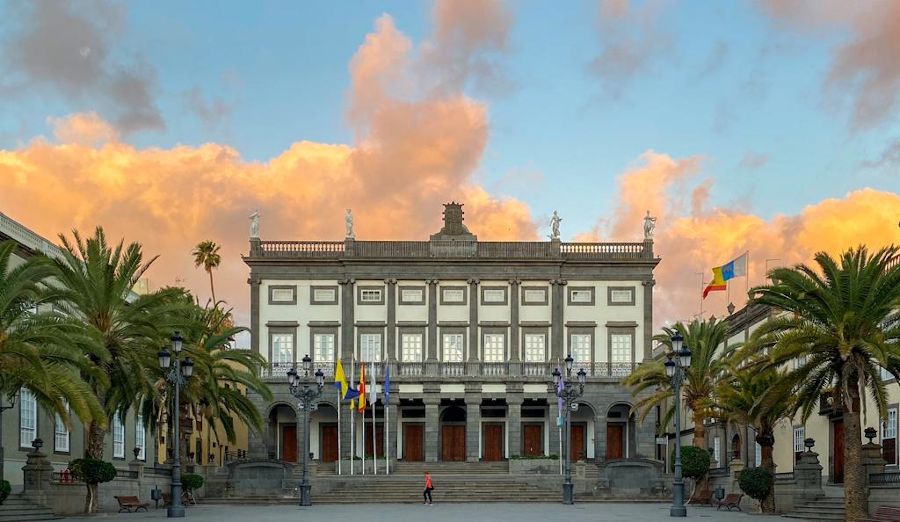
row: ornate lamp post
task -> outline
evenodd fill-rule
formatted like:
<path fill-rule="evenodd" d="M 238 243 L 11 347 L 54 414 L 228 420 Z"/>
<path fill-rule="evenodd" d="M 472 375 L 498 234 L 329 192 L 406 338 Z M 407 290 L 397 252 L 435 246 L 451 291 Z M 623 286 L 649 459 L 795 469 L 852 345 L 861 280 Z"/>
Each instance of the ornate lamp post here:
<path fill-rule="evenodd" d="M 3 412 L 14 407 L 15 406 L 15 402 L 18 392 L 17 392 L 9 396 L 0 395 L 0 480 L 4 480 L 4 453 L 2 433 L 2 425 L 3 427 L 2 416 Z"/>
<path fill-rule="evenodd" d="M 686 508 L 684 504 L 684 484 L 682 475 L 681 446 L 680 391 L 686 370 L 690 367 L 692 354 L 688 347 L 683 345 L 683 337 L 678 332 L 671 338 L 673 353 L 665 364 L 666 375 L 671 379 L 674 390 L 675 410 L 675 441 L 676 447 L 674 469 L 675 476 L 673 484 L 673 501 L 670 511 L 670 517 L 686 517 Z"/>
<path fill-rule="evenodd" d="M 565 358 L 566 374 L 566 379 L 561 382 L 562 375 L 558 368 L 554 369 L 552 373 L 554 385 L 556 386 L 558 398 L 562 400 L 565 408 L 565 443 L 563 497 L 563 504 L 573 504 L 573 486 L 571 476 L 571 412 L 578 409 L 577 400 L 583 395 L 586 373 L 582 367 L 577 373 L 577 382 L 572 382 L 571 377 L 574 360 L 570 354 Z"/>
<path fill-rule="evenodd" d="M 170 368 L 172 356 L 164 346 L 158 353 L 159 367 L 163 370 L 169 370 L 166 375 L 166 381 L 174 387 L 174 401 L 169 413 L 171 418 L 174 412 L 173 449 L 174 460 L 172 472 L 171 495 L 171 502 L 167 512 L 167 518 L 184 518 L 185 510 L 181 500 L 182 494 L 179 441 L 180 437 L 180 388 L 186 384 L 186 379 L 191 377 L 193 370 L 193 361 L 188 357 L 182 362 L 179 357 L 182 350 L 183 339 L 178 331 L 174 331 L 171 339 L 175 365 Z"/>
<path fill-rule="evenodd" d="M 290 394 L 299 400 L 298 409 L 302 411 L 304 416 L 304 430 L 302 460 L 302 480 L 300 486 L 300 506 L 311 506 L 309 477 L 308 474 L 308 460 L 310 440 L 309 436 L 310 424 L 310 412 L 315 410 L 317 406 L 315 401 L 321 394 L 324 384 L 324 372 L 320 369 L 315 370 L 315 387 L 307 382 L 312 361 L 309 355 L 305 355 L 302 360 L 304 376 L 300 376 L 295 368 L 291 368 L 287 374 Z"/>

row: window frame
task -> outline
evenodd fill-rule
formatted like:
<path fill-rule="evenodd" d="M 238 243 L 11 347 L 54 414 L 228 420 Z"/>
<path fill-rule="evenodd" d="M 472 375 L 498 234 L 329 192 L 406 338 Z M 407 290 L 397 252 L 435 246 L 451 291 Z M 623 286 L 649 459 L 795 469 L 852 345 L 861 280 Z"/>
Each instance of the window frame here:
<path fill-rule="evenodd" d="M 310 287 L 309 301 L 310 305 L 337 305 L 339 302 L 339 291 L 337 285 L 311 285 Z M 316 291 L 320 291 L 323 290 L 329 290 L 333 292 L 333 299 L 329 300 L 320 300 L 316 299 Z"/>
<path fill-rule="evenodd" d="M 467 355 L 467 343 L 468 337 L 464 328 L 441 328 L 440 337 L 440 361 L 450 363 L 460 363 L 465 362 Z M 445 350 L 446 348 L 445 343 L 446 337 L 451 336 L 459 336 L 460 340 L 460 361 L 448 361 L 445 356 L 446 354 Z"/>
<path fill-rule="evenodd" d="M 146 461 L 147 460 L 146 453 L 146 438 L 147 440 L 146 432 L 146 428 L 143 423 L 143 419 L 140 412 L 135 417 L 135 447 L 140 448 L 140 452 L 138 453 L 137 460 Z M 138 438 L 139 433 L 141 437 L 140 444 Z"/>
<path fill-rule="evenodd" d="M 425 338 L 425 328 L 400 328 L 398 332 L 399 349 L 400 351 L 398 359 L 402 363 L 419 363 L 424 362 L 427 348 Z M 418 336 L 420 345 L 419 347 L 420 357 L 418 360 L 407 360 L 404 356 L 404 338 L 407 336 Z"/>
<path fill-rule="evenodd" d="M 385 285 L 363 285 L 361 286 L 357 286 L 357 305 L 362 306 L 381 306 L 385 304 Z M 364 292 L 370 292 L 373 291 L 379 291 L 379 298 L 377 301 L 369 300 L 363 300 L 363 296 Z"/>
<path fill-rule="evenodd" d="M 298 349 L 297 344 L 297 327 L 275 326 L 268 326 L 269 354 L 268 361 L 271 365 L 275 363 L 282 364 L 290 363 L 295 364 L 297 361 L 297 353 Z M 274 337 L 277 335 L 290 335 L 292 340 L 292 354 L 291 361 L 274 361 Z"/>
<path fill-rule="evenodd" d="M 19 398 L 18 402 L 19 412 L 19 448 L 25 450 L 32 451 L 32 442 L 38 437 L 39 429 L 39 410 L 36 397 L 33 392 L 24 387 L 19 390 Z M 29 402 L 33 404 L 32 410 L 33 412 L 33 427 L 29 428 L 32 432 L 31 440 L 25 441 L 22 440 L 23 428 L 23 417 L 25 401 L 23 397 L 26 392 L 31 397 Z"/>
<path fill-rule="evenodd" d="M 607 288 L 607 306 L 634 306 L 636 303 L 636 288 L 633 286 L 611 286 Z M 620 291 L 630 291 L 630 300 L 623 302 L 614 302 L 612 296 L 613 292 L 617 292 Z"/>
<path fill-rule="evenodd" d="M 792 447 L 795 457 L 795 462 L 798 461 L 805 449 L 804 441 L 806 437 L 805 430 L 805 425 L 794 425 L 792 431 Z M 798 433 L 800 434 L 798 439 Z"/>
<path fill-rule="evenodd" d="M 537 330 L 525 329 L 522 332 L 522 358 L 523 362 L 535 364 L 548 362 L 548 353 L 547 349 L 548 341 L 548 334 L 546 329 Z M 543 350 L 544 356 L 542 360 L 538 361 L 532 361 L 528 359 L 528 351 L 529 349 L 527 343 L 528 337 L 540 337 L 543 341 Z"/>
<path fill-rule="evenodd" d="M 398 293 L 398 303 L 401 305 L 424 305 L 426 301 L 426 290 L 425 286 L 411 285 L 398 285 L 397 291 Z M 402 293 L 406 290 L 414 290 L 420 292 L 420 300 L 405 300 Z"/>
<path fill-rule="evenodd" d="M 898 451 L 897 444 L 898 436 L 900 417 L 900 409 L 896 403 L 887 406 L 887 417 L 883 419 L 880 432 L 881 434 L 882 456 L 884 458 L 887 449 L 884 443 L 885 440 L 893 440 L 892 462 L 886 459 L 887 466 L 898 467 Z M 893 421 L 891 418 L 891 413 L 893 413 Z"/>
<path fill-rule="evenodd" d="M 587 369 L 589 373 L 595 361 L 596 341 L 594 328 L 586 327 L 568 327 L 566 332 L 567 336 L 567 341 L 566 345 L 567 351 L 566 356 L 571 354 L 575 360 L 573 367 L 573 372 L 582 367 Z M 586 336 L 590 342 L 588 347 L 590 360 L 586 362 L 577 360 L 574 356 L 573 349 L 573 336 Z"/>
<path fill-rule="evenodd" d="M 56 414 L 54 416 L 54 454 L 70 454 L 71 450 L 71 430 L 65 427 L 65 426 L 60 415 Z M 59 443 L 61 434 L 65 436 L 65 446 L 63 449 Z M 67 401 L 65 403 L 67 414 L 71 413 L 70 407 Z M 59 430 L 61 425 L 64 431 Z"/>
<path fill-rule="evenodd" d="M 384 329 L 379 327 L 359 327 L 357 334 L 357 360 L 361 362 L 370 363 L 379 363 L 385 360 L 385 340 Z M 364 336 L 377 336 L 379 345 L 379 350 L 378 359 L 374 361 L 365 359 L 363 357 L 363 340 Z"/>
<path fill-rule="evenodd" d="M 439 304 L 443 306 L 464 306 L 468 305 L 468 286 L 460 285 L 439 286 Z M 462 295 L 462 299 L 459 301 L 449 301 L 444 298 L 447 291 L 461 291 Z"/>
<path fill-rule="evenodd" d="M 526 286 L 522 285 L 520 289 L 520 302 L 521 306 L 547 306 L 549 303 L 549 289 L 545 286 Z M 527 291 L 541 291 L 543 296 L 541 300 L 536 300 L 530 301 L 525 298 Z"/>
<path fill-rule="evenodd" d="M 112 445 L 112 459 L 123 460 L 126 458 L 125 444 L 127 435 L 125 424 L 120 417 L 120 415 L 117 411 L 113 416 L 110 429 Z M 117 442 L 116 437 L 116 427 L 121 428 L 121 442 Z M 117 454 L 116 444 L 121 444 L 121 455 Z"/>
<path fill-rule="evenodd" d="M 596 288 L 593 286 L 569 286 L 567 289 L 567 306 L 595 306 L 596 298 Z M 573 293 L 582 291 L 586 291 L 590 293 L 590 300 L 586 302 L 578 301 L 573 301 Z"/>
<path fill-rule="evenodd" d="M 479 354 L 481 362 L 490 363 L 501 363 L 509 360 L 509 356 L 508 333 L 505 328 L 500 329 L 494 328 L 482 328 L 480 338 L 480 352 Z M 487 345 L 487 340 L 488 336 L 495 338 L 500 338 L 502 342 L 502 354 L 500 360 L 487 360 L 485 356 Z"/>
<path fill-rule="evenodd" d="M 506 286 L 480 286 L 480 306 L 508 306 L 509 302 L 509 288 Z M 501 291 L 503 296 L 502 301 L 486 301 L 485 296 L 486 292 L 493 292 L 495 291 Z"/>
<path fill-rule="evenodd" d="M 331 364 L 335 364 L 340 357 L 338 341 L 338 331 L 337 327 L 310 327 L 310 353 L 314 366 L 316 363 Z M 333 358 L 328 361 L 318 359 L 316 351 L 316 336 L 332 336 L 332 346 Z"/>
<path fill-rule="evenodd" d="M 274 306 L 286 306 L 297 305 L 297 285 L 268 285 L 268 304 Z M 292 290 L 292 300 L 274 300 L 274 290 Z"/>
<path fill-rule="evenodd" d="M 635 364 L 636 352 L 636 327 L 606 326 L 607 330 L 608 362 L 611 364 Z M 613 361 L 613 335 L 620 336 L 631 336 L 631 352 L 630 361 Z"/>

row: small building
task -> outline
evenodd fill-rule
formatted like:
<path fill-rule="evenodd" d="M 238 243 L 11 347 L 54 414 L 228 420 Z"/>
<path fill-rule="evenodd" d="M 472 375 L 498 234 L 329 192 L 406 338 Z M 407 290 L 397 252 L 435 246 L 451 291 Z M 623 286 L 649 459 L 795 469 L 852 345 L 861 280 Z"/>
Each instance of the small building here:
<path fill-rule="evenodd" d="M 462 203 L 444 204 L 443 228 L 424 241 L 369 241 L 355 239 L 349 214 L 347 237 L 338 241 L 263 240 L 258 237 L 258 221 L 251 225 L 250 252 L 244 259 L 250 270 L 252 348 L 268 360 L 264 376 L 276 397 L 269 403 L 251 394 L 267 425 L 263 433 L 250 433 L 249 457 L 296 461 L 303 436 L 295 399 L 288 394 L 286 373 L 309 354 L 313 367 L 324 370 L 327 383 L 317 410 L 311 413 L 310 452 L 321 463 L 383 452 L 385 435 L 391 459 L 407 461 L 497 461 L 523 456 L 561 454 L 557 404 L 551 373 L 571 353 L 575 370 L 584 369 L 588 378 L 578 409 L 572 415 L 572 458 L 597 462 L 634 457 L 656 458 L 656 415 L 640 422 L 632 409 L 634 398 L 620 380 L 651 355 L 653 272 L 660 259 L 654 256 L 652 239 L 627 243 L 562 242 L 555 231 L 549 241 L 515 242 L 481 242 L 464 224 Z M 363 362 L 377 382 L 374 447 L 369 408 L 365 430 L 361 430 L 361 415 L 354 415 L 354 440 L 351 445 L 351 416 L 332 385 L 336 362 L 357 379 Z M 390 371 L 390 402 L 385 405 L 382 385 L 385 372 Z M 390 406 L 389 423 L 385 423 L 384 406 Z"/>

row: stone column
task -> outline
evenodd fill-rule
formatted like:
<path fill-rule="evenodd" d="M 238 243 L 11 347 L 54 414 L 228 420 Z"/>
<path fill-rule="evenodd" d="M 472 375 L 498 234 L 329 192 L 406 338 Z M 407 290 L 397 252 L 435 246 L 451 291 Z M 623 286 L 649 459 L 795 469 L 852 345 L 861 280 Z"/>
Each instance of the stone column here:
<path fill-rule="evenodd" d="M 479 361 L 479 348 L 480 344 L 479 340 L 478 313 L 479 295 L 478 286 L 480 282 L 479 279 L 472 278 L 467 281 L 469 285 L 469 326 L 468 353 L 467 362 L 476 363 Z"/>
<path fill-rule="evenodd" d="M 656 282 L 652 278 L 643 282 L 643 330 L 642 334 L 643 340 L 643 353 L 642 360 L 634 362 L 650 361 L 652 357 L 653 298 L 653 287 Z M 650 243 L 652 252 L 652 241 Z"/>
<path fill-rule="evenodd" d="M 519 298 L 519 292 L 521 281 L 513 279 L 509 281 L 510 287 L 509 291 L 510 305 L 510 344 L 509 361 L 514 364 L 511 366 L 516 366 L 521 359 L 520 354 L 521 345 L 520 347 L 519 307 L 520 303 Z"/>
<path fill-rule="evenodd" d="M 482 400 L 481 387 L 480 383 L 467 383 L 464 398 L 466 406 L 466 458 L 467 462 L 478 462 L 480 459 L 481 413 L 480 408 Z"/>
<path fill-rule="evenodd" d="M 397 459 L 398 427 L 400 422 L 399 395 L 397 385 L 392 383 L 389 403 L 390 411 L 390 418 L 387 427 L 387 433 L 389 437 L 388 456 L 391 462 L 392 473 Z"/>
<path fill-rule="evenodd" d="M 354 279 L 345 279 L 339 282 L 342 288 L 341 303 L 341 350 L 340 355 L 344 365 L 349 365 L 354 359 L 354 351 L 355 333 L 354 326 L 355 318 Z"/>
<path fill-rule="evenodd" d="M 427 353 L 426 362 L 438 362 L 437 349 L 438 345 L 437 338 L 437 289 L 439 281 L 436 279 L 430 279 L 425 281 L 428 286 L 428 326 Z"/>
<path fill-rule="evenodd" d="M 387 355 L 386 359 L 390 364 L 397 360 L 396 354 L 397 350 L 396 335 L 396 303 L 397 279 L 385 279 L 387 298 L 387 312 L 386 347 Z"/>
<path fill-rule="evenodd" d="M 423 400 L 425 407 L 425 462 L 437 462 L 439 455 L 439 431 L 440 427 L 439 410 L 440 399 L 439 390 L 434 393 L 426 393 Z"/>
<path fill-rule="evenodd" d="M 862 446 L 862 464 L 864 468 L 867 482 L 868 483 L 871 474 L 884 473 L 886 462 L 883 457 L 882 452 L 882 445 L 874 443 L 870 441 Z"/>
<path fill-rule="evenodd" d="M 261 351 L 260 346 L 260 339 L 262 334 L 260 326 L 260 287 L 261 283 L 260 279 L 257 275 L 251 274 L 247 281 L 250 286 L 251 326 L 251 351 L 260 354 L 264 357 L 268 358 L 268 349 Z"/>
<path fill-rule="evenodd" d="M 731 481 L 730 484 L 730 490 L 727 492 L 736 493 L 740 493 L 741 491 L 739 483 L 739 477 L 745 466 L 741 459 L 732 459 L 729 464 Z"/>
<path fill-rule="evenodd" d="M 794 466 L 795 489 L 794 494 L 794 506 L 810 500 L 825 496 L 822 486 L 822 467 L 819 461 L 818 454 L 811 449 L 801 454 L 800 460 Z"/>
<path fill-rule="evenodd" d="M 50 487 L 51 477 L 53 470 L 52 466 L 44 453 L 37 449 L 27 454 L 26 465 L 22 467 L 23 473 L 23 477 L 24 493 L 30 500 L 41 505 L 46 505 Z"/>
<path fill-rule="evenodd" d="M 507 406 L 507 415 L 506 419 L 508 434 L 508 454 L 509 458 L 520 456 L 522 451 L 522 426 L 521 409 L 524 398 L 522 392 L 522 384 L 509 382 L 507 385 L 507 394 L 506 398 Z"/>
<path fill-rule="evenodd" d="M 550 281 L 553 291 L 551 306 L 551 334 L 552 340 L 551 344 L 550 357 L 551 361 L 564 359 L 566 355 L 564 348 L 564 325 L 565 288 L 567 281 L 560 279 Z"/>

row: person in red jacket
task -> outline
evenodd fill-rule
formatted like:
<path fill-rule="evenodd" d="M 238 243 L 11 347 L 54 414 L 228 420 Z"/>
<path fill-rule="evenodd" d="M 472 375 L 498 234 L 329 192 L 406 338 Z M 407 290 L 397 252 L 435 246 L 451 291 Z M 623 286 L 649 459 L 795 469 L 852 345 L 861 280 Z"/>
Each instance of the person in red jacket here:
<path fill-rule="evenodd" d="M 423 504 L 432 504 L 432 490 L 434 489 L 432 481 L 430 474 L 426 470 L 425 475 L 425 488 L 423 492 Z"/>

